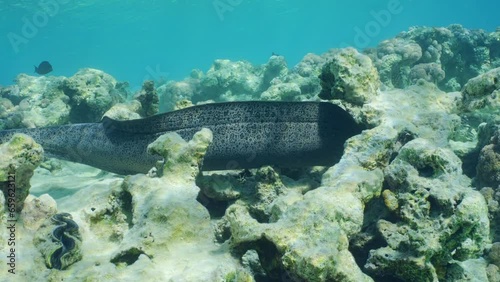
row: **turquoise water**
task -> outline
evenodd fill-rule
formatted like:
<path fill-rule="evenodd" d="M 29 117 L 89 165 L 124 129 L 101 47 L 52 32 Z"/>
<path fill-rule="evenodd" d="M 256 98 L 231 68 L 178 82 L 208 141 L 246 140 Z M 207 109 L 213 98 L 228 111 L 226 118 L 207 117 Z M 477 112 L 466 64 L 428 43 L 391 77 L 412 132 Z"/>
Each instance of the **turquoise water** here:
<path fill-rule="evenodd" d="M 493 0 L 469 1 L 439 1 L 423 0 L 344 1 L 322 0 L 311 1 L 289 0 L 202 0 L 101 1 L 91 0 L 74 2 L 66 0 L 29 1 L 8 0 L 0 2 L 0 33 L 3 37 L 0 41 L 0 84 L 8 86 L 19 73 L 33 73 L 33 65 L 45 60 L 50 61 L 54 67 L 53 75 L 71 76 L 80 68 L 89 67 L 101 69 L 121 81 L 129 81 L 133 89 L 137 88 L 144 79 L 181 79 L 189 75 L 190 71 L 196 67 L 206 72 L 214 59 L 247 60 L 256 64 L 264 63 L 273 52 L 286 56 L 289 66 L 294 66 L 307 52 L 322 53 L 331 48 L 352 45 L 360 49 L 375 45 L 381 40 L 392 37 L 414 25 L 441 26 L 458 23 L 467 28 L 480 28 L 492 32 L 498 24 L 498 2 Z"/>

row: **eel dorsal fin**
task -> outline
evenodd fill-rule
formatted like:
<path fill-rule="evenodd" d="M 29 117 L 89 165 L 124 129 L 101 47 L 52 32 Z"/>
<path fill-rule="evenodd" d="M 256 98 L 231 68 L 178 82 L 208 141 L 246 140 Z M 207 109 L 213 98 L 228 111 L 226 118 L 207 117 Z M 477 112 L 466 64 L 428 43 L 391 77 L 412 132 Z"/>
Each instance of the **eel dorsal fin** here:
<path fill-rule="evenodd" d="M 301 123 L 308 122 L 313 123 L 321 120 L 321 116 L 331 116 L 331 120 L 345 120 L 352 119 L 346 112 L 339 107 L 329 103 L 307 102 L 277 102 L 250 101 L 246 102 L 232 102 L 205 104 L 156 115 L 141 119 L 121 121 L 115 120 L 108 117 L 104 117 L 101 122 L 106 130 L 116 130 L 133 134 L 150 134 L 180 130 L 185 129 L 218 126 L 226 124 L 259 123 L 279 123 L 283 122 L 290 123 Z M 339 125 L 342 127 L 342 121 Z"/>

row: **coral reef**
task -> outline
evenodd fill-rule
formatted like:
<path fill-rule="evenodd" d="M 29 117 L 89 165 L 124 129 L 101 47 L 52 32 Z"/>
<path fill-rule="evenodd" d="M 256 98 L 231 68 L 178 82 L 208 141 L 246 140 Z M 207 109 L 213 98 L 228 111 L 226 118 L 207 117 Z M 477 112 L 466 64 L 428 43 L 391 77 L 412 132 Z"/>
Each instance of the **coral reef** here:
<path fill-rule="evenodd" d="M 483 187 L 480 191 L 486 201 L 488 207 L 490 223 L 490 235 L 493 242 L 500 242 L 500 191 L 494 189 L 490 187 Z"/>
<path fill-rule="evenodd" d="M 490 262 L 498 267 L 500 267 L 500 242 L 497 242 L 493 244 L 488 253 L 488 258 Z"/>
<path fill-rule="evenodd" d="M 198 78 L 189 78 L 184 81 L 170 81 L 162 85 L 157 88 L 157 92 L 159 97 L 159 111 L 162 112 L 170 111 L 175 109 L 175 104 L 179 101 L 186 100 L 190 101 L 193 95 L 198 92 L 199 85 Z"/>
<path fill-rule="evenodd" d="M 0 181 L 4 193 L 0 193 L 0 219 L 4 224 L 8 214 L 7 193 L 9 172 L 16 172 L 18 225 L 19 257 L 27 258 L 18 274 L 24 281 L 113 281 L 126 279 L 188 281 L 436 281 L 500 281 L 500 202 L 499 129 L 500 29 L 492 33 L 452 25 L 446 28 L 416 27 L 363 52 L 350 48 L 332 50 L 320 55 L 308 54 L 290 70 L 283 56 L 274 55 L 262 66 L 243 61 L 216 60 L 208 71 L 193 70 L 189 78 L 157 85 L 147 80 L 135 96 L 128 94 L 127 85 L 98 70 L 84 69 L 70 78 L 18 76 L 16 85 L 0 88 L 0 129 L 47 126 L 68 123 L 99 121 L 104 114 L 120 121 L 203 103 L 249 100 L 298 101 L 326 99 L 345 108 L 367 129 L 345 143 L 343 156 L 335 166 L 292 169 L 265 167 L 251 170 L 200 172 L 199 168 L 212 139 L 211 131 L 202 128 L 190 141 L 172 133 L 161 136 L 148 147 L 148 152 L 163 157 L 149 173 L 123 177 L 63 161 L 45 160 L 33 174 L 42 159 L 43 150 L 28 137 L 19 134 L 0 147 Z M 0 231 L 0 252 L 6 248 L 7 230 Z"/>
<path fill-rule="evenodd" d="M 381 199 L 377 198 L 367 204 L 365 211 L 366 218 L 361 232 L 351 235 L 352 251 L 359 265 L 364 265 L 364 269 L 375 278 L 390 277 L 407 281 L 440 279 L 454 281 L 459 277 L 473 273 L 480 273 L 475 276 L 486 278 L 486 263 L 474 263 L 489 243 L 489 221 L 486 205 L 482 196 L 470 188 L 470 180 L 462 174 L 460 160 L 451 152 L 441 148 L 447 147 L 452 140 L 457 151 L 464 150 L 456 144 L 474 144 L 478 140 L 470 136 L 462 128 L 466 126 L 458 115 L 454 114 L 460 107 L 461 93 L 444 93 L 431 83 L 418 79 L 416 85 L 403 90 L 386 90 L 372 96 L 362 107 L 357 119 L 376 127 L 373 130 L 386 126 L 397 130 L 397 137 L 381 149 L 372 161 L 364 161 L 363 153 L 355 159 L 363 162 L 363 168 L 371 170 L 378 167 L 388 167 L 384 170 L 385 180 L 389 189 L 385 188 Z M 360 143 L 380 145 L 380 139 L 371 137 Z M 440 224 L 441 218 L 450 217 L 449 224 Z M 474 150 L 474 146 L 468 145 L 468 151 Z M 371 145 L 364 149 L 371 151 Z M 374 217 L 370 212 L 380 214 Z M 389 165 L 389 157 L 394 159 Z M 392 179 L 400 179 L 395 184 Z M 385 133 L 386 138 L 392 135 Z M 324 179 L 329 176 L 326 172 Z"/>
<path fill-rule="evenodd" d="M 36 77 L 20 74 L 16 79 L 16 84 L 8 87 L 0 89 L 0 130 L 23 127 L 33 128 L 34 127 L 42 127 L 63 124 L 69 121 L 70 108 L 67 104 L 68 98 L 60 88 L 65 78 L 61 77 L 48 78 L 43 76 Z"/>
<path fill-rule="evenodd" d="M 451 260 L 465 261 L 480 255 L 489 241 L 489 223 L 486 204 L 481 194 L 468 187 L 469 180 L 462 174 L 460 160 L 451 151 L 433 147 L 431 143 L 423 139 L 414 139 L 403 146 L 396 157 L 386 169 L 386 180 L 390 192 L 383 195 L 394 195 L 397 204 L 387 206 L 395 218 L 394 222 L 382 219 L 378 221 L 377 228 L 387 245 L 371 251 L 365 267 L 371 272 L 382 276 L 391 275 L 407 281 L 441 279 L 448 274 Z M 386 196 L 385 201 L 390 201 Z"/>
<path fill-rule="evenodd" d="M 164 175 L 166 174 L 172 177 L 172 175 L 183 174 L 188 180 L 193 181 L 198 174 L 202 163 L 203 157 L 209 145 L 212 141 L 212 134 L 210 130 L 206 129 L 203 129 L 194 135 L 191 141 L 187 143 L 177 134 L 165 134 L 161 136 L 155 141 L 149 145 L 147 149 L 150 154 L 158 155 L 164 157 L 164 162 L 160 163 L 161 167 L 158 171 L 159 175 Z M 172 147 L 177 147 L 175 151 Z M 187 174 L 189 174 L 190 178 L 187 178 Z M 182 148 L 179 144 L 183 144 Z"/>
<path fill-rule="evenodd" d="M 363 220 L 363 204 L 380 193 L 383 179 L 381 170 L 365 171 L 359 166 L 356 155 L 358 150 L 363 150 L 360 143 L 351 140 L 348 155 L 326 173 L 321 186 L 302 195 L 300 190 L 285 187 L 279 180 L 268 181 L 279 176 L 268 170 L 265 182 L 261 179 L 254 198 L 243 198 L 227 208 L 223 221 L 228 222 L 231 246 L 243 254 L 254 249 L 257 253 L 262 266 L 270 278 L 279 280 L 285 277 L 302 281 L 372 281 L 369 277 L 362 273 L 348 250 L 348 238 L 360 230 Z M 261 211 L 269 211 L 269 216 L 262 217 L 255 210 L 256 206 Z"/>
<path fill-rule="evenodd" d="M 488 186 L 491 187 L 500 187 L 500 130 L 497 130 L 491 139 L 491 143 L 483 147 L 480 152 L 478 161 L 477 166 L 477 184 L 479 188 Z"/>
<path fill-rule="evenodd" d="M 339 99 L 355 105 L 362 105 L 368 101 L 371 96 L 375 95 L 379 87 L 379 79 L 377 71 L 369 57 L 360 53 L 352 48 L 348 48 L 342 50 L 334 56 L 332 60 L 324 65 L 320 76 L 322 88 L 319 97 L 323 99 Z"/>
<path fill-rule="evenodd" d="M 149 175 L 136 175 L 123 178 L 112 176 L 89 177 L 93 184 L 78 188 L 74 195 L 58 199 L 57 209 L 49 196 L 29 197 L 26 201 L 26 209 L 22 212 L 23 225 L 18 226 L 23 235 L 23 248 L 19 255 L 34 258 L 33 263 L 25 266 L 19 274 L 24 280 L 66 280 L 71 281 L 86 280 L 114 281 L 131 277 L 148 280 L 183 279 L 187 281 L 205 281 L 208 276 L 211 281 L 254 281 L 253 276 L 229 254 L 225 245 L 215 244 L 215 236 L 208 211 L 197 199 L 200 189 L 194 184 L 206 150 L 211 142 L 212 136 L 210 130 L 202 129 L 187 143 L 179 135 L 171 133 L 161 136 L 149 146 L 149 151 L 167 158 L 166 162 L 158 164 L 157 171 Z M 58 178 L 75 179 L 72 173 L 59 173 L 50 176 L 50 182 L 59 182 Z"/>
<path fill-rule="evenodd" d="M 402 86 L 408 84 L 408 77 L 414 63 L 418 61 L 422 56 L 422 49 L 417 43 L 412 40 L 406 40 L 402 38 L 395 38 L 393 39 L 384 41 L 380 43 L 376 49 L 367 50 L 367 54 L 371 57 L 380 75 L 380 81 L 388 87 L 397 87 L 402 88 Z"/>
<path fill-rule="evenodd" d="M 118 83 L 113 77 L 99 70 L 91 69 L 82 69 L 73 76 L 68 78 L 62 77 L 36 77 L 20 74 L 16 79 L 16 85 L 0 88 L 0 129 L 44 127 L 63 124 L 85 122 L 98 122 L 109 108 L 119 102 L 123 102 L 127 96 L 126 83 Z"/>
<path fill-rule="evenodd" d="M 212 66 L 205 75 L 201 77 L 199 82 L 201 91 L 192 96 L 193 103 L 195 102 L 212 99 L 217 100 L 221 98 L 225 100 L 229 101 L 235 97 L 245 97 L 247 98 L 242 100 L 249 100 L 260 89 L 261 79 L 257 70 L 248 62 L 242 61 L 236 62 L 232 62 L 228 60 L 215 60 Z"/>
<path fill-rule="evenodd" d="M 459 25 L 451 25 L 446 28 L 424 27 L 413 27 L 409 31 L 403 32 L 396 37 L 382 42 L 375 48 L 365 51 L 372 59 L 380 74 L 382 83 L 388 87 L 404 88 L 414 83 L 415 75 L 425 78 L 435 83 L 444 91 L 459 91 L 468 80 L 500 65 L 500 55 L 498 51 L 498 31 L 489 34 L 482 30 L 469 30 Z M 422 66 L 426 66 L 427 70 L 423 72 Z M 418 67 L 421 63 L 425 65 Z"/>
<path fill-rule="evenodd" d="M 472 119 L 477 123 L 482 122 L 499 121 L 500 110 L 500 68 L 495 68 L 485 73 L 470 79 L 465 85 L 462 91 L 463 94 L 462 109 L 465 115 Z"/>
<path fill-rule="evenodd" d="M 159 109 L 159 99 L 156 91 L 154 85 L 154 81 L 150 80 L 144 82 L 142 88 L 139 92 L 134 95 L 134 99 L 138 100 L 141 105 L 141 110 L 139 114 L 144 117 L 146 117 L 157 114 Z"/>
<path fill-rule="evenodd" d="M 487 272 L 487 281 L 492 282 L 496 282 L 500 281 L 500 268 L 495 265 L 491 264 L 489 265 L 488 265 L 486 270 Z"/>
<path fill-rule="evenodd" d="M 257 67 L 245 61 L 234 62 L 227 60 L 216 60 L 210 69 L 205 74 L 198 70 L 194 70 L 190 77 L 182 81 L 171 81 L 158 87 L 157 91 L 160 97 L 160 112 L 174 110 L 177 102 L 184 100 L 190 100 L 195 103 L 203 103 L 209 101 L 241 101 L 250 100 L 299 101 L 313 99 L 319 93 L 320 89 L 318 76 L 326 57 L 331 57 L 330 52 L 323 56 L 309 54 L 293 69 L 289 71 L 284 56 L 272 55 L 266 64 Z"/>
<path fill-rule="evenodd" d="M 432 82 L 437 85 L 441 81 L 445 78 L 445 73 L 438 64 L 434 63 L 422 63 L 416 65 L 412 67 L 409 74 L 411 83 L 414 84 L 420 79 L 430 82 Z"/>
<path fill-rule="evenodd" d="M 106 111 L 114 104 L 125 101 L 120 90 L 120 86 L 113 77 L 99 70 L 86 68 L 79 71 L 71 77 L 64 80 L 61 87 L 65 95 L 69 97 L 69 104 L 71 108 L 70 115 L 71 121 L 76 123 L 87 122 L 98 122 Z"/>
<path fill-rule="evenodd" d="M 133 100 L 128 103 L 118 103 L 113 106 L 108 110 L 105 112 L 103 116 L 106 116 L 115 120 L 125 120 L 138 119 L 142 116 L 138 113 L 141 112 L 142 107 L 140 102 L 136 100 Z"/>
<path fill-rule="evenodd" d="M 414 27 L 392 39 L 381 42 L 376 48 L 368 49 L 364 51 L 372 60 L 378 71 L 383 88 L 403 88 L 417 84 L 420 78 L 435 84 L 443 91 L 458 91 L 472 78 L 500 66 L 500 52 L 496 51 L 499 44 L 499 32 L 487 33 L 481 30 L 469 30 L 457 25 L 452 25 L 446 28 Z M 216 60 L 206 75 L 197 69 L 190 77 L 181 82 L 171 82 L 159 87 L 160 107 L 161 111 L 172 110 L 176 100 L 189 99 L 196 103 L 208 100 L 219 101 L 248 100 L 257 98 L 279 100 L 281 95 L 273 88 L 290 89 L 293 83 L 294 92 L 284 91 L 284 100 L 304 100 L 315 99 L 321 90 L 320 81 L 317 77 L 326 63 L 332 64 L 332 59 L 336 65 L 345 64 L 348 71 L 349 60 L 341 62 L 339 53 L 346 53 L 346 50 L 331 50 L 322 55 L 308 54 L 296 66 L 288 70 L 284 57 L 273 55 L 263 66 L 254 66 L 247 62 L 232 62 L 228 60 Z M 331 94 L 323 93 L 321 97 L 331 99 Z M 371 64 L 368 69 L 359 73 L 370 72 Z M 377 89 L 378 85 L 371 85 L 372 90 Z M 296 92 L 296 86 L 300 87 L 300 93 Z M 379 83 L 377 79 L 369 83 Z M 346 74 L 346 78 L 355 76 Z M 364 63 L 370 63 L 365 58 Z M 283 83 L 289 85 L 278 86 Z"/>
<path fill-rule="evenodd" d="M 33 231 L 38 229 L 43 222 L 51 216 L 57 213 L 57 205 L 55 200 L 48 194 L 43 194 L 38 197 L 36 197 L 30 194 L 24 201 L 24 207 L 21 213 L 21 217 L 25 228 Z"/>
<path fill-rule="evenodd" d="M 440 146 L 447 146 L 450 139 L 458 141 L 466 139 L 455 132 L 462 122 L 459 116 L 453 113 L 457 106 L 457 99 L 460 99 L 459 93 L 446 93 L 441 91 L 433 84 L 422 81 L 419 85 L 409 87 L 403 90 L 399 89 L 382 91 L 376 96 L 375 95 L 370 103 L 363 105 L 358 119 L 372 126 L 377 126 L 382 124 L 386 124 L 399 130 L 409 132 L 409 134 L 425 138 Z"/>
<path fill-rule="evenodd" d="M 278 84 L 272 85 L 265 91 L 261 93 L 260 100 L 283 101 L 292 101 L 298 98 L 301 93 L 300 86 L 295 83 L 282 83 Z"/>
<path fill-rule="evenodd" d="M 260 88 L 263 89 L 267 89 L 271 84 L 273 80 L 278 79 L 282 79 L 288 72 L 288 68 L 284 56 L 274 55 L 269 58 L 267 63 L 264 67 L 262 80 Z"/>
<path fill-rule="evenodd" d="M 29 194 L 30 186 L 30 179 L 35 169 L 41 162 L 43 158 L 43 150 L 41 146 L 34 142 L 32 138 L 23 134 L 15 134 L 8 142 L 0 145 L 0 186 L 5 199 L 8 199 L 8 210 L 12 213 L 19 212 L 23 209 L 24 201 Z"/>

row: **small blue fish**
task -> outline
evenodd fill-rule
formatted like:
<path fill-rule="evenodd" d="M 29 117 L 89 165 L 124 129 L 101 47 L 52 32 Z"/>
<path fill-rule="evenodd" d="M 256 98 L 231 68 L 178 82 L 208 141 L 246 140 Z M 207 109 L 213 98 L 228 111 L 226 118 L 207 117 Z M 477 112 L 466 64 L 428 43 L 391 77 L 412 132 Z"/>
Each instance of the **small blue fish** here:
<path fill-rule="evenodd" d="M 37 74 L 44 75 L 51 72 L 53 69 L 51 64 L 47 61 L 42 61 L 37 68 L 37 66 L 33 66 L 35 67 L 35 71 Z"/>

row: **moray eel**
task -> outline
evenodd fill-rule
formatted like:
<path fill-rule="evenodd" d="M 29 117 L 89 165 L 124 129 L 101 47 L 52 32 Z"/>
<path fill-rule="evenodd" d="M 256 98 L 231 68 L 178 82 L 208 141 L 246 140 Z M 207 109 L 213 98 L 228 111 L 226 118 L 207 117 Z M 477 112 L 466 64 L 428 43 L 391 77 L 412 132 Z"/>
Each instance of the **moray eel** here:
<path fill-rule="evenodd" d="M 177 132 L 184 140 L 190 140 L 194 134 L 202 128 L 210 128 L 213 133 L 213 142 L 209 147 L 202 166 L 202 170 L 217 170 L 247 168 L 253 168 L 265 165 L 276 165 L 284 167 L 298 167 L 318 165 L 329 166 L 335 164 L 343 153 L 343 144 L 348 138 L 361 132 L 360 128 L 349 114 L 341 108 L 333 104 L 324 102 L 233 102 L 205 104 L 135 120 L 118 121 L 105 117 L 98 123 L 88 123 L 40 128 L 8 130 L 0 131 L 0 143 L 8 141 L 14 133 L 23 133 L 29 135 L 44 148 L 45 153 L 49 156 L 85 164 L 111 172 L 122 174 L 147 173 L 161 157 L 149 155 L 146 150 L 147 146 L 165 132 Z"/>

